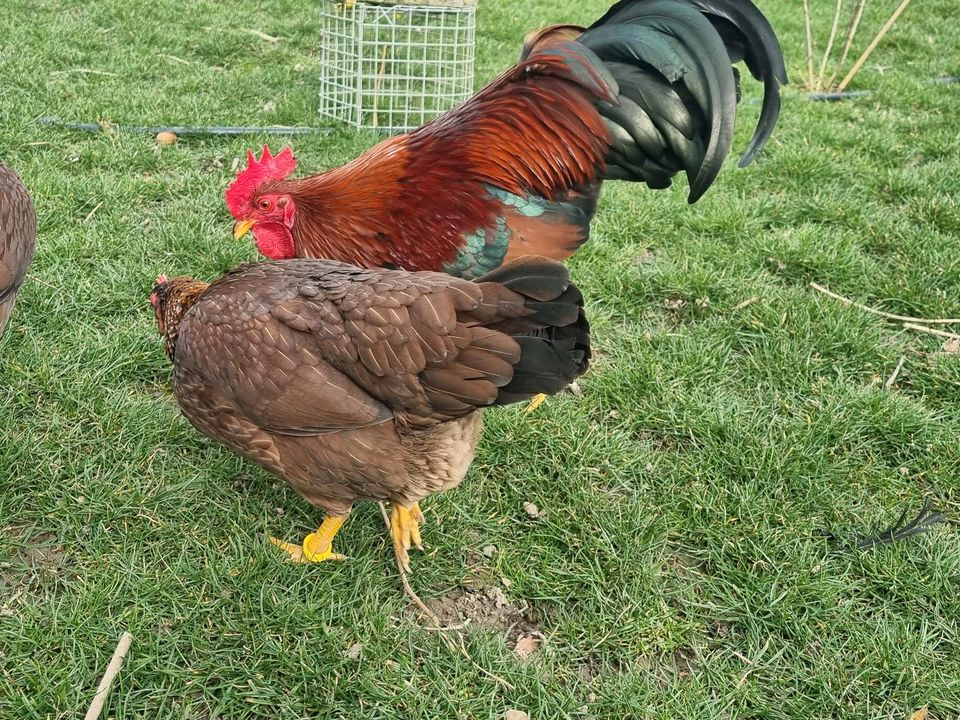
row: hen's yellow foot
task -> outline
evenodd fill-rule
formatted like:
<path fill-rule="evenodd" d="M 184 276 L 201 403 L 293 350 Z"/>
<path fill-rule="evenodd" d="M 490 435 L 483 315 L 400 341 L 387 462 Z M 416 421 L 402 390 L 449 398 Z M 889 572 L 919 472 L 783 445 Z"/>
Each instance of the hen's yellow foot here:
<path fill-rule="evenodd" d="M 390 525 L 390 529 L 396 555 L 405 572 L 410 573 L 409 556 L 407 551 L 413 546 L 423 550 L 420 525 L 425 520 L 417 502 L 408 508 L 393 502 Z"/>
<path fill-rule="evenodd" d="M 547 397 L 547 395 L 540 393 L 533 397 L 530 401 L 526 408 L 524 409 L 524 413 L 528 414 L 533 412 L 543 404 Z"/>
<path fill-rule="evenodd" d="M 346 517 L 331 516 L 326 518 L 316 532 L 308 535 L 301 545 L 285 542 L 273 537 L 269 538 L 272 543 L 288 554 L 290 561 L 300 563 L 315 563 L 327 560 L 346 560 L 347 556 L 332 552 L 332 540 L 346 519 Z"/>

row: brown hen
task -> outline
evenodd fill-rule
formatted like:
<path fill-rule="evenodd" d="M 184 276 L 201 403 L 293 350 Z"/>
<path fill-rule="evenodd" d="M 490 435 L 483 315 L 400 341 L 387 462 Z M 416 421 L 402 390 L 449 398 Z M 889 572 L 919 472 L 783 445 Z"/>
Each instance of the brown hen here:
<path fill-rule="evenodd" d="M 276 542 L 298 562 L 342 558 L 332 552 L 331 541 L 358 499 L 391 501 L 393 545 L 405 569 L 409 569 L 407 549 L 420 543 L 420 499 L 455 486 L 465 477 L 480 436 L 482 408 L 525 400 L 537 393 L 556 393 L 586 369 L 590 353 L 589 332 L 579 292 L 560 263 L 541 258 L 525 258 L 471 282 L 439 273 L 360 269 L 334 261 L 300 260 L 245 265 L 210 285 L 186 278 L 159 278 L 151 298 L 174 370 L 174 394 L 185 416 L 198 430 L 285 479 L 309 502 L 327 512 L 323 524 L 299 545 Z"/>
<path fill-rule="evenodd" d="M 29 194 L 17 174 L 0 164 L 0 332 L 2 332 L 11 313 L 19 290 L 23 282 L 34 253 L 36 230 L 36 218 L 33 203 Z"/>

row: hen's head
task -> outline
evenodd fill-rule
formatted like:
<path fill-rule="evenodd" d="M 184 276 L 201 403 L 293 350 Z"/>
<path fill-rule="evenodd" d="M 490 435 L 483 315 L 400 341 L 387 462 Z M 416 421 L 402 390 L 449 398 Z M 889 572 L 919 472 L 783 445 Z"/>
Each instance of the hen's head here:
<path fill-rule="evenodd" d="M 240 170 L 226 192 L 225 200 L 229 210 L 236 220 L 233 232 L 235 239 L 239 239 L 249 231 L 253 233 L 258 250 L 269 259 L 287 259 L 295 257 L 295 246 L 292 232 L 296 211 L 295 205 L 291 196 L 276 186 L 290 176 L 296 167 L 297 162 L 289 146 L 275 156 L 271 155 L 269 148 L 265 145 L 259 160 L 248 150 L 248 166 Z"/>
<path fill-rule="evenodd" d="M 169 359 L 173 360 L 181 322 L 186 313 L 209 286 L 207 283 L 186 277 L 169 278 L 162 274 L 157 276 L 154 287 L 149 298 L 154 311 L 158 329 L 165 339 L 165 349 Z"/>

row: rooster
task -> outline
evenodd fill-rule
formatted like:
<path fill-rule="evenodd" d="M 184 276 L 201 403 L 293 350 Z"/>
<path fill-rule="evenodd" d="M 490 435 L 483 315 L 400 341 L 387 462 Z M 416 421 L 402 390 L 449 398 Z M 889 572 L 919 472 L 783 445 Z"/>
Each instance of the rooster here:
<path fill-rule="evenodd" d="M 0 164 L 0 332 L 1 334 L 11 313 L 19 290 L 23 282 L 34 253 L 36 230 L 36 217 L 32 199 L 17 174 Z"/>
<path fill-rule="evenodd" d="M 332 551 L 332 540 L 358 499 L 392 502 L 391 532 L 398 561 L 409 571 L 408 548 L 421 545 L 419 502 L 425 497 L 457 485 L 468 471 L 481 431 L 481 409 L 527 399 L 537 393 L 556 393 L 586 369 L 590 355 L 589 332 L 580 294 L 561 264 L 544 258 L 524 258 L 471 282 L 439 273 L 362 269 L 334 261 L 300 260 L 244 265 L 211 284 L 190 279 L 158 277 L 151 298 L 167 354 L 174 366 L 174 394 L 184 414 L 198 430 L 287 480 L 307 501 L 326 510 L 324 522 L 300 544 L 275 541 L 294 561 L 313 562 L 344 558 Z"/>
<path fill-rule="evenodd" d="M 409 134 L 387 139 L 344 166 L 300 179 L 289 179 L 297 164 L 289 147 L 275 156 L 265 146 L 259 160 L 252 154 L 225 194 L 237 240 L 251 230 L 259 251 L 269 258 L 330 258 L 369 268 L 441 271 L 467 279 L 478 277 L 517 257 L 530 254 L 565 260 L 588 239 L 602 181 L 612 179 L 642 182 L 653 188 L 666 188 L 681 170 L 689 178 L 689 202 L 695 202 L 711 186 L 731 148 L 740 78 L 730 62 L 744 61 L 753 76 L 764 84 L 764 97 L 758 125 L 739 165 L 748 165 L 769 139 L 780 110 L 779 86 L 788 81 L 778 40 L 764 15 L 748 0 L 621 0 L 588 29 L 569 25 L 551 26 L 527 37 L 519 62 L 465 103 Z"/>

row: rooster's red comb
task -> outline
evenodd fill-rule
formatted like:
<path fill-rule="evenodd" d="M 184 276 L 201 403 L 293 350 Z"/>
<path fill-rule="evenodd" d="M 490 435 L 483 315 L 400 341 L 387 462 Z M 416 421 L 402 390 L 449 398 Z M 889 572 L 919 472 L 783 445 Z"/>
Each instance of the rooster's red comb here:
<path fill-rule="evenodd" d="M 264 145 L 261 156 L 258 160 L 249 149 L 247 167 L 238 171 L 236 178 L 226 191 L 225 201 L 231 214 L 238 220 L 248 220 L 249 204 L 257 188 L 265 181 L 286 179 L 295 170 L 297 162 L 289 146 L 274 157 L 271 153 L 268 146 Z"/>

